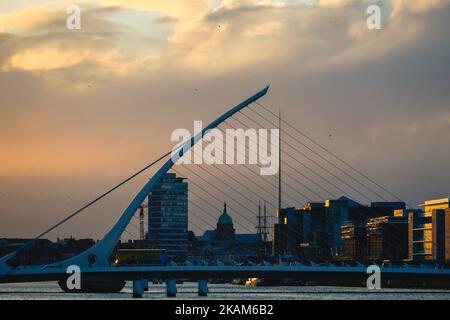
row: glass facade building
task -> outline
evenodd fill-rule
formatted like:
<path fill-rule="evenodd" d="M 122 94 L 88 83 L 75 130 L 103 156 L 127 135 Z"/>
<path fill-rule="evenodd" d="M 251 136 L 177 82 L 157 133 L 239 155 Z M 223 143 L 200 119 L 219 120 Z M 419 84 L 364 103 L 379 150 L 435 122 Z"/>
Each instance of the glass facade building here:
<path fill-rule="evenodd" d="M 177 177 L 175 173 L 166 173 L 160 180 L 148 197 L 148 240 L 154 248 L 165 249 L 169 257 L 175 260 L 185 260 L 188 250 L 188 183 L 184 181 L 186 178 Z"/>
<path fill-rule="evenodd" d="M 404 202 L 372 202 L 370 207 L 361 204 L 344 196 L 337 199 L 329 199 L 324 202 L 309 202 L 302 208 L 283 208 L 277 213 L 278 223 L 274 223 L 273 236 L 273 254 L 293 254 L 309 260 L 316 260 L 320 262 L 338 259 L 347 258 L 344 248 L 346 240 L 357 241 L 365 239 L 348 235 L 355 230 L 346 229 L 346 237 L 342 237 L 342 227 L 351 225 L 359 231 L 365 229 L 367 221 L 373 218 L 393 215 L 394 210 L 406 208 Z M 359 257 L 365 249 L 365 244 L 357 249 Z M 350 241 L 347 241 L 347 253 L 357 254 L 349 251 Z"/>
<path fill-rule="evenodd" d="M 450 263 L 450 198 L 442 198 L 444 199 L 428 200 L 422 205 L 424 212 L 419 211 L 407 212 L 409 218 L 410 242 L 409 252 L 411 261 L 435 261 L 441 264 Z"/>

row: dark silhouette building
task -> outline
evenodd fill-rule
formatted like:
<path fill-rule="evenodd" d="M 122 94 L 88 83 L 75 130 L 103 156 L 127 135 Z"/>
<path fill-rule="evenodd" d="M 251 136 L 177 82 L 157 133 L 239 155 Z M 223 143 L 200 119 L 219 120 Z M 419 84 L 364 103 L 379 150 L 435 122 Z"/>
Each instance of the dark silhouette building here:
<path fill-rule="evenodd" d="M 233 242 L 235 239 L 235 230 L 233 224 L 232 218 L 228 215 L 226 203 L 224 203 L 224 207 L 222 215 L 219 218 L 217 222 L 217 226 L 215 234 L 215 239 L 213 239 L 217 242 Z"/>
<path fill-rule="evenodd" d="M 12 264 L 23 265 L 35 265 L 52 263 L 70 258 L 86 250 L 95 244 L 94 239 L 75 239 L 71 237 L 64 239 L 58 239 L 57 242 L 53 242 L 47 239 L 39 239 L 32 241 L 32 239 L 0 239 L 0 257 L 18 250 L 26 244 L 32 243 L 28 248 L 24 249 L 12 259 Z"/>
<path fill-rule="evenodd" d="M 343 225 L 341 231 L 342 229 L 342 238 L 343 242 L 344 250 L 341 260 L 344 260 L 360 262 L 365 262 L 367 258 L 367 243 L 366 230 L 365 226 L 357 225 L 351 222 Z"/>
<path fill-rule="evenodd" d="M 382 216 L 384 217 L 373 218 L 369 220 L 366 226 L 367 238 L 367 259 L 371 261 L 382 261 L 386 260 L 395 261 L 401 261 L 408 258 L 408 220 L 406 217 L 392 216 Z"/>
<path fill-rule="evenodd" d="M 197 256 L 222 257 L 226 255 L 241 256 L 257 256 L 263 247 L 264 243 L 261 234 L 240 234 L 235 232 L 233 221 L 231 217 L 228 213 L 226 203 L 224 203 L 224 209 L 218 219 L 215 230 L 206 230 L 202 236 L 191 238 L 193 250 L 192 254 Z"/>
<path fill-rule="evenodd" d="M 305 207 L 299 209 L 295 208 L 283 208 L 277 213 L 278 223 L 274 224 L 273 231 L 273 253 L 278 255 L 293 254 L 307 260 L 316 260 L 323 261 L 323 259 L 329 259 L 330 251 L 330 238 L 327 227 L 326 210 L 323 203 L 308 203 Z"/>

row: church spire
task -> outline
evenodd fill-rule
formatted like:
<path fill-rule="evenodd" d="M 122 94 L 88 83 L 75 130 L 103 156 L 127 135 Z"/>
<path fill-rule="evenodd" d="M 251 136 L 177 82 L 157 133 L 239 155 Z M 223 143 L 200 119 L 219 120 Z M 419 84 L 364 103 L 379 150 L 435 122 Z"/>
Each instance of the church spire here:
<path fill-rule="evenodd" d="M 227 213 L 227 207 L 226 202 L 224 202 L 224 206 L 223 213 Z"/>

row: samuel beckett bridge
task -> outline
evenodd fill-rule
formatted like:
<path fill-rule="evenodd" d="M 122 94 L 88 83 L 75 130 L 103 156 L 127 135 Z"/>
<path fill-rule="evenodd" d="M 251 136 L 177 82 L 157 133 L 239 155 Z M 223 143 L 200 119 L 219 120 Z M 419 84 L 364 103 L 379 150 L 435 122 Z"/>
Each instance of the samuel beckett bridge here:
<path fill-rule="evenodd" d="M 365 286 L 368 276 L 368 266 L 360 264 L 331 263 L 326 257 L 306 263 L 295 262 L 289 263 L 284 262 L 253 264 L 224 263 L 212 265 L 189 263 L 182 264 L 170 263 L 162 265 L 118 265 L 111 262 L 111 258 L 123 233 L 163 176 L 171 169 L 182 176 L 195 175 L 190 182 L 194 190 L 189 191 L 198 201 L 189 200 L 189 207 L 196 220 L 210 227 L 207 217 L 213 208 L 218 213 L 218 202 L 227 199 L 230 212 L 237 218 L 235 222 L 244 230 L 249 230 L 248 224 L 253 222 L 241 212 L 254 212 L 249 207 L 258 206 L 258 199 L 264 198 L 270 211 L 293 205 L 303 200 L 313 203 L 312 199 L 323 199 L 328 196 L 336 199 L 338 194 L 352 194 L 370 201 L 370 193 L 382 200 L 386 200 L 382 193 L 390 196 L 394 195 L 321 145 L 258 101 L 267 94 L 269 87 L 265 88 L 229 110 L 181 144 L 176 152 L 170 151 L 151 163 L 45 231 L 16 251 L 0 258 L 0 283 L 57 281 L 65 291 L 70 291 L 66 283 L 74 274 L 79 273 L 81 286 L 74 288 L 73 292 L 87 291 L 96 292 L 114 292 L 122 289 L 126 281 L 133 281 L 133 296 L 140 297 L 148 287 L 149 281 L 165 280 L 168 296 L 176 296 L 176 279 L 198 281 L 199 295 L 206 295 L 208 291 L 208 279 L 243 279 L 247 278 L 278 279 L 284 278 L 311 281 L 319 279 L 334 279 L 334 283 L 355 283 Z M 164 160 L 166 160 L 135 196 L 118 220 L 104 237 L 87 250 L 65 260 L 44 265 L 21 265 L 16 258 L 34 246 L 35 242 L 82 212 L 131 180 Z M 222 127 L 247 129 L 251 127 L 264 128 L 268 126 L 280 129 L 278 135 L 259 137 L 259 141 L 271 139 L 272 144 L 278 139 L 277 149 L 268 150 L 276 156 L 278 175 L 277 182 L 259 173 L 270 164 L 259 165 L 260 172 L 256 172 L 248 166 L 233 166 L 224 160 L 224 165 L 199 166 L 195 164 L 190 166 L 174 165 L 189 153 L 195 157 L 196 147 L 212 130 Z M 450 269 L 419 266 L 392 266 L 379 268 L 383 283 L 406 281 L 444 283 L 450 279 Z M 251 147 L 244 149 L 251 159 L 251 152 L 262 152 Z M 289 148 L 284 160 L 281 156 L 281 146 Z M 217 145 L 217 151 L 228 146 Z M 244 177 L 245 182 L 241 182 L 237 177 Z M 221 197 L 216 196 L 217 191 L 222 193 Z M 286 179 L 282 182 L 282 173 Z M 233 147 L 228 150 L 239 150 Z"/>

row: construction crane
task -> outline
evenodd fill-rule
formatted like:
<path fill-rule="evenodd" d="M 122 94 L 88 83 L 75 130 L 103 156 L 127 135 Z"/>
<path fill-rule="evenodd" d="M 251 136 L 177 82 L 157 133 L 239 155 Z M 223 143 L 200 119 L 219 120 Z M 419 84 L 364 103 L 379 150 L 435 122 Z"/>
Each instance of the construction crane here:
<path fill-rule="evenodd" d="M 148 208 L 148 204 L 144 203 L 142 203 L 139 207 L 139 224 L 140 240 L 145 240 L 146 236 L 145 238 L 144 218 L 145 214 L 144 213 L 144 209 L 147 208 Z"/>

